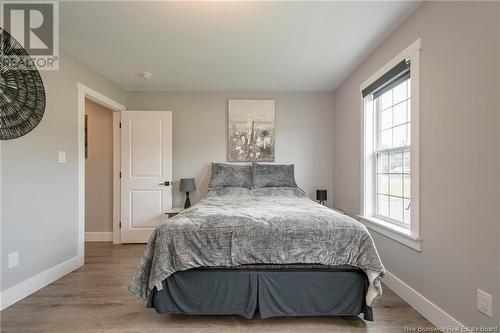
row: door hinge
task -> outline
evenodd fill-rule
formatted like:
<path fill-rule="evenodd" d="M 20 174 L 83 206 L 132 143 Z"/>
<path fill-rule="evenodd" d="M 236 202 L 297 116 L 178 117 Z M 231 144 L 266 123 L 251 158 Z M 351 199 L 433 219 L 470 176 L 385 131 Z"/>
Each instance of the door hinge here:
<path fill-rule="evenodd" d="M 119 228 L 121 228 L 122 224 L 121 225 L 121 220 L 119 223 Z"/>
<path fill-rule="evenodd" d="M 120 179 L 122 177 L 122 173 L 120 171 L 119 176 Z"/>
<path fill-rule="evenodd" d="M 119 128 L 122 128 L 122 123 L 120 121 L 119 125 Z"/>

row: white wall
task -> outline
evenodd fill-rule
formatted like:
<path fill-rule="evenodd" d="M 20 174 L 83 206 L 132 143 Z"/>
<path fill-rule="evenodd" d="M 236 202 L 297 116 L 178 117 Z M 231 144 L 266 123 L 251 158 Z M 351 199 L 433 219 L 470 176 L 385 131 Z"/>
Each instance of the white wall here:
<path fill-rule="evenodd" d="M 209 179 L 209 163 L 227 161 L 227 99 L 276 99 L 276 117 L 275 121 L 276 137 L 276 163 L 295 163 L 296 182 L 314 199 L 316 188 L 327 188 L 329 196 L 329 204 L 331 204 L 333 154 L 331 145 L 333 141 L 332 122 L 332 93 L 298 93 L 268 92 L 264 93 L 250 92 L 179 92 L 175 93 L 128 93 L 127 104 L 129 110 L 165 110 L 173 112 L 173 178 L 176 182 L 182 177 L 196 177 L 198 190 L 195 194 L 193 202 L 198 201 L 206 192 Z M 178 184 L 174 185 L 174 206 L 182 205 L 185 196 L 178 192 Z"/>
<path fill-rule="evenodd" d="M 383 262 L 387 269 L 465 325 L 498 325 L 500 321 L 500 274 L 498 266 L 500 261 L 499 166 L 499 138 L 500 126 L 499 119 L 500 3 L 468 2 L 432 2 L 423 4 L 368 57 L 334 93 L 333 188 L 338 206 L 354 216 L 360 213 L 360 159 L 361 121 L 360 84 L 419 37 L 422 42 L 420 65 L 420 104 L 421 108 L 420 137 L 420 189 L 422 252 L 417 252 L 380 234 L 372 233 Z M 478 287 L 494 296 L 494 320 L 476 311 L 476 291 Z"/>
<path fill-rule="evenodd" d="M 86 85 L 125 105 L 125 93 L 109 81 L 92 71 L 68 54 L 61 50 L 59 71 L 41 71 L 46 91 L 47 101 L 45 114 L 40 124 L 30 133 L 20 138 L 2 142 L 1 159 L 1 256 L 1 287 L 2 291 L 77 255 L 78 237 L 78 107 L 77 81 Z M 8 252 L 19 251 L 20 265 L 10 270 L 7 267 Z M 58 150 L 66 151 L 66 164 L 58 164 Z"/>
<path fill-rule="evenodd" d="M 113 123 L 113 111 L 102 106 L 86 98 L 85 105 L 85 112 L 87 116 L 88 130 L 88 156 L 85 160 L 85 232 L 109 232 L 113 231 Z"/>

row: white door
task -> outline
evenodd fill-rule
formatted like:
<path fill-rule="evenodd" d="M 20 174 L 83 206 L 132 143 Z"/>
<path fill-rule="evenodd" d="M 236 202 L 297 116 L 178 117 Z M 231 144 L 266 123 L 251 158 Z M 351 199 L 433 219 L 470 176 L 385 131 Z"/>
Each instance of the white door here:
<path fill-rule="evenodd" d="M 123 111 L 121 115 L 121 243 L 146 243 L 154 229 L 165 219 L 165 212 L 172 207 L 171 183 L 172 179 L 172 113 L 165 111 Z"/>

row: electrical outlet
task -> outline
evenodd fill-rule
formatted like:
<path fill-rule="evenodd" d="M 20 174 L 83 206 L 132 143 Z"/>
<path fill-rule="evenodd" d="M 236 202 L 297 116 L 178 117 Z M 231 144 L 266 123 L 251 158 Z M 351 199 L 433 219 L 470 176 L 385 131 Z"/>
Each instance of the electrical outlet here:
<path fill-rule="evenodd" d="M 491 295 L 479 289 L 477 289 L 477 309 L 481 312 L 489 316 L 489 317 L 493 317 L 493 299 Z"/>
<path fill-rule="evenodd" d="M 8 258 L 8 268 L 10 269 L 15 267 L 19 265 L 19 253 L 18 251 L 14 251 L 16 252 L 9 253 Z"/>
<path fill-rule="evenodd" d="M 66 156 L 65 151 L 59 151 L 58 154 L 58 162 L 61 163 L 66 163 Z"/>

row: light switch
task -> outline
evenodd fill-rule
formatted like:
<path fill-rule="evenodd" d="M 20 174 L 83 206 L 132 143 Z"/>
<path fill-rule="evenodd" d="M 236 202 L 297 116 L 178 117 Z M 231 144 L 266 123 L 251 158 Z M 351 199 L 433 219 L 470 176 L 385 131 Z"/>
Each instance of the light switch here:
<path fill-rule="evenodd" d="M 61 163 L 66 163 L 66 156 L 65 151 L 59 151 L 58 158 L 58 162 Z"/>

